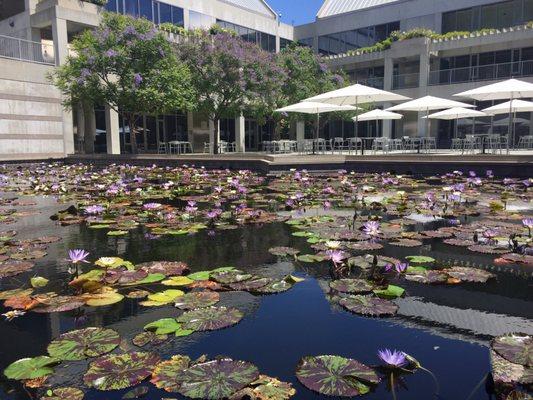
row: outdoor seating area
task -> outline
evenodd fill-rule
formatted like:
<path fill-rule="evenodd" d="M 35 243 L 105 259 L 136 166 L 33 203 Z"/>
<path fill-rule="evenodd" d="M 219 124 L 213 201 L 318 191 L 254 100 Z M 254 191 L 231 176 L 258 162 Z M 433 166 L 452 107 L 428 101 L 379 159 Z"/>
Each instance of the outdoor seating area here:
<path fill-rule="evenodd" d="M 193 153 L 193 149 L 191 143 L 187 141 L 171 141 L 169 142 L 160 142 L 158 146 L 158 154 L 175 154 L 179 155 L 182 154 Z"/>

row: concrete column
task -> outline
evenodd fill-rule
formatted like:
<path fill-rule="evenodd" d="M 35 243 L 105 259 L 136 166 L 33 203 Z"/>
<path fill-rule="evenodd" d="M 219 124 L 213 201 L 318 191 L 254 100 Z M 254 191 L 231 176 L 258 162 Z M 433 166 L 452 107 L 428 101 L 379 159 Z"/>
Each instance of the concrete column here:
<path fill-rule="evenodd" d="M 77 134 L 78 150 L 81 151 L 83 150 L 83 143 L 85 135 L 85 121 L 83 108 L 81 103 L 78 103 L 77 108 Z"/>
<path fill-rule="evenodd" d="M 390 57 L 386 57 L 384 60 L 384 90 L 389 91 L 393 90 L 393 80 L 394 64 L 394 60 Z M 392 138 L 392 122 L 393 121 L 389 120 L 382 121 L 383 132 L 383 136 L 388 138 Z M 384 103 L 383 108 L 385 109 L 393 105 L 390 103 Z"/>
<path fill-rule="evenodd" d="M 107 149 L 107 154 L 121 154 L 120 144 L 119 121 L 119 116 L 117 112 L 112 108 L 108 105 L 106 105 L 105 110 L 106 133 Z"/>
<path fill-rule="evenodd" d="M 296 139 L 298 142 L 301 141 L 305 140 L 305 122 L 303 121 L 297 121 L 296 128 Z"/>
<path fill-rule="evenodd" d="M 235 131 L 236 151 L 239 152 L 245 152 L 245 118 L 242 114 L 241 116 L 236 118 L 235 121 Z"/>
<path fill-rule="evenodd" d="M 185 29 L 189 29 L 190 27 L 190 16 L 189 9 L 185 8 L 183 8 L 184 23 L 184 27 Z"/>
<path fill-rule="evenodd" d="M 425 45 L 422 49 L 419 60 L 419 97 L 422 97 L 428 94 L 428 84 L 430 65 L 430 56 L 429 52 L 428 41 L 427 40 Z M 430 136 L 430 132 L 426 132 L 428 124 L 428 122 L 422 117 L 426 116 L 426 112 L 419 112 L 418 115 L 418 132 L 420 136 Z"/>

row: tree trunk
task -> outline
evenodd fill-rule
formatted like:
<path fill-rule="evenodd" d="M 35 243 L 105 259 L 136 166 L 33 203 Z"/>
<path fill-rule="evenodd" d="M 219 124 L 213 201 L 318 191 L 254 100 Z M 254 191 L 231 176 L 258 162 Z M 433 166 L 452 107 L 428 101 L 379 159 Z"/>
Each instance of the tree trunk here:
<path fill-rule="evenodd" d="M 138 152 L 137 144 L 136 131 L 136 118 L 134 114 L 129 114 L 128 122 L 130 133 L 131 153 L 133 154 L 137 154 Z"/>
<path fill-rule="evenodd" d="M 219 146 L 220 140 L 219 142 L 220 128 L 220 119 L 215 117 L 213 120 L 214 124 L 214 128 L 213 147 L 213 154 L 219 154 Z"/>
<path fill-rule="evenodd" d="M 94 107 L 92 103 L 85 100 L 82 104 L 84 125 L 84 154 L 94 154 L 95 150 L 94 141 L 95 143 L 96 125 Z"/>

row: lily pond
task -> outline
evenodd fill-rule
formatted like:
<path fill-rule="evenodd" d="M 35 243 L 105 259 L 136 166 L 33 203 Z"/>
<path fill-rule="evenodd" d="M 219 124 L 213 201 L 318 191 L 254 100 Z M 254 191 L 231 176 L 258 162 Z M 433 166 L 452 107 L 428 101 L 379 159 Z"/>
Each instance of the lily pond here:
<path fill-rule="evenodd" d="M 266 176 L 247 171 L 209 170 L 189 166 L 165 167 L 66 165 L 54 164 L 0 165 L 0 399 L 233 399 L 279 400 L 361 396 L 367 399 L 443 400 L 532 399 L 533 372 L 533 243 L 532 180 L 498 179 L 489 170 L 481 176 L 471 171 L 454 171 L 443 176 L 421 177 L 358 173 L 343 171 L 318 175 L 302 170 Z"/>

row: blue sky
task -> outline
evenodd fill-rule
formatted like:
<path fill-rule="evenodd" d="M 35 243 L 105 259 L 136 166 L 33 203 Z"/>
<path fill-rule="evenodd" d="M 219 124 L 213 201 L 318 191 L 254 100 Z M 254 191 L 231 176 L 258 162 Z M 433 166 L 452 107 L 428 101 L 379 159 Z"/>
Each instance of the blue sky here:
<path fill-rule="evenodd" d="M 297 25 L 314 21 L 316 15 L 324 0 L 266 0 L 267 2 L 273 9 L 282 14 L 282 21 L 288 24 L 293 24 Z"/>

